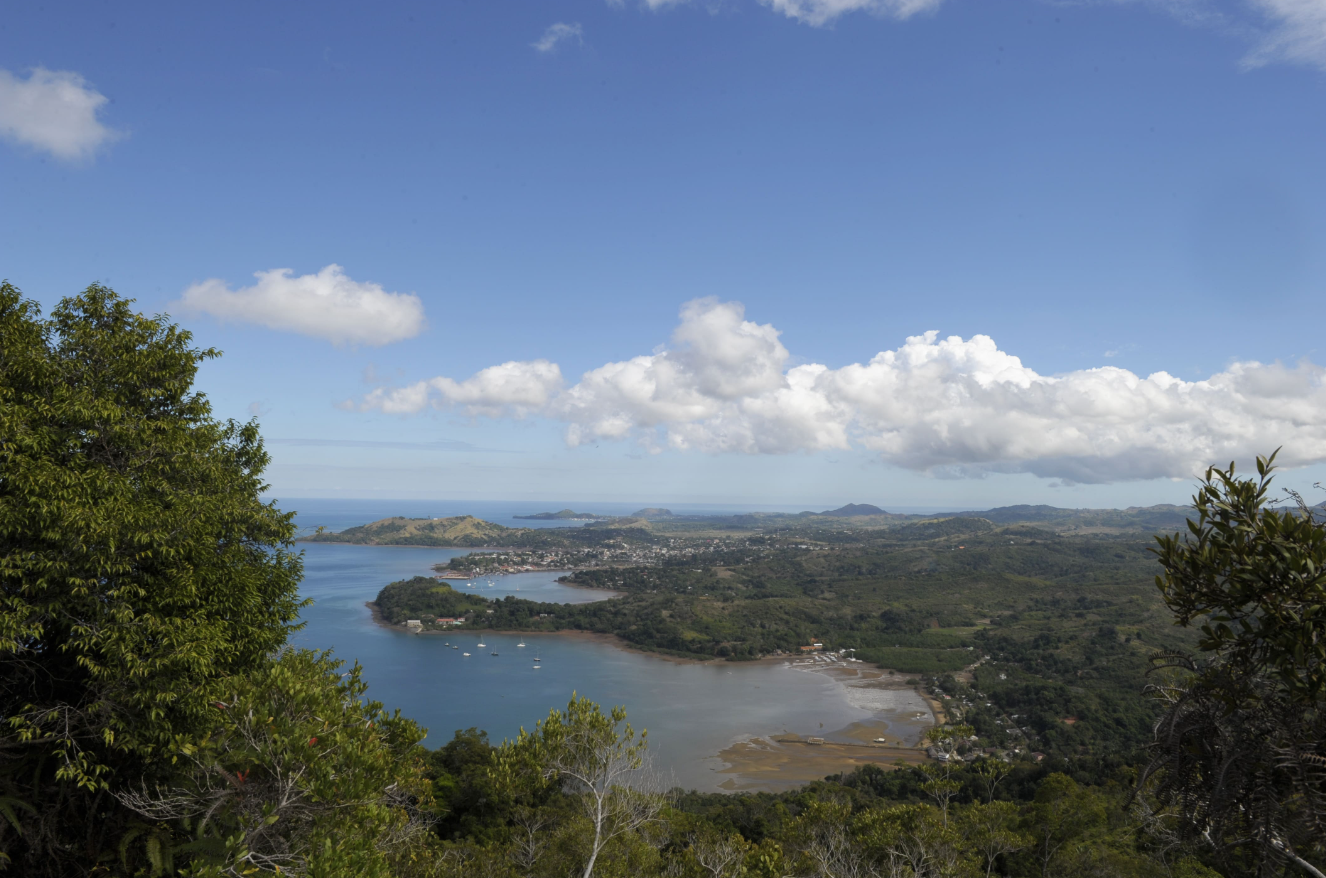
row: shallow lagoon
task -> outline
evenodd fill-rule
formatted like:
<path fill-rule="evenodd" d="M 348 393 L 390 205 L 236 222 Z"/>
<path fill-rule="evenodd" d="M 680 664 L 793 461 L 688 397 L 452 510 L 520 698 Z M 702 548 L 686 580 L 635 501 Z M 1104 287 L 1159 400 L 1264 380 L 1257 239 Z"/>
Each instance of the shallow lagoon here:
<path fill-rule="evenodd" d="M 375 624 L 366 605 L 387 582 L 432 573 L 432 566 L 463 552 L 454 550 L 303 543 L 306 571 L 301 593 L 315 602 L 302 613 L 307 626 L 292 639 L 297 646 L 334 650 L 339 658 L 361 663 L 371 697 L 401 711 L 429 729 L 428 746 L 441 746 L 456 730 L 474 726 L 486 730 L 495 742 L 530 727 L 554 708 L 563 708 L 574 691 L 607 706 L 623 704 L 635 729 L 648 729 L 651 752 L 678 785 L 713 790 L 724 778 L 716 773 L 724 765 L 715 755 L 735 741 L 771 734 L 829 735 L 860 720 L 889 719 L 892 734 L 914 739 L 922 727 L 910 716 L 915 705 L 907 698 L 905 710 L 881 712 L 829 676 L 792 668 L 781 662 L 733 663 L 679 662 L 625 650 L 599 639 L 567 635 L 524 635 L 524 649 L 519 634 L 468 633 L 413 635 Z M 535 600 L 570 603 L 601 599 L 606 594 L 556 583 L 557 572 L 533 572 L 478 581 L 474 590 L 452 581 L 452 586 L 496 599 L 510 594 Z M 532 668 L 537 655 L 542 668 Z"/>

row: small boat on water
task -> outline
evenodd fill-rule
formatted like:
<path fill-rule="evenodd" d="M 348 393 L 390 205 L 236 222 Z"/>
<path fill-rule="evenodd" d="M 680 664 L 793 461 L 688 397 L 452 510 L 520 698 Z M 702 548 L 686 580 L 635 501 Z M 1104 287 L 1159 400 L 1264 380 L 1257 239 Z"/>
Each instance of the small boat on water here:
<path fill-rule="evenodd" d="M 454 650 L 458 649 L 458 646 L 454 645 L 453 645 L 450 647 Z"/>
<path fill-rule="evenodd" d="M 524 646 L 526 645 L 522 642 L 521 642 L 516 645 L 520 648 L 526 647 Z"/>
<path fill-rule="evenodd" d="M 498 656 L 499 653 L 496 651 L 494 651 L 490 654 L 493 656 Z"/>
<path fill-rule="evenodd" d="M 533 669 L 540 669 L 541 666 L 536 664 L 537 665 L 533 665 Z"/>
<path fill-rule="evenodd" d="M 479 643 L 476 645 L 480 648 L 484 648 L 485 646 L 485 644 L 483 643 Z"/>
<path fill-rule="evenodd" d="M 468 652 L 464 652 L 463 655 L 465 657 L 469 657 L 471 654 Z"/>

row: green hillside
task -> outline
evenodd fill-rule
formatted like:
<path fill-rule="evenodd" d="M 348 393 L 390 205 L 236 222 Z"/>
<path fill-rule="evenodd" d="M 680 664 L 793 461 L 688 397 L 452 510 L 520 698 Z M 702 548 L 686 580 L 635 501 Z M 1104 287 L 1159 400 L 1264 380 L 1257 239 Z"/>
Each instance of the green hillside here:
<path fill-rule="evenodd" d="M 350 528 L 337 533 L 322 533 L 304 537 L 302 541 L 381 545 L 451 547 L 477 547 L 508 546 L 518 543 L 526 533 L 525 529 L 507 528 L 469 515 L 436 519 L 393 517 Z"/>

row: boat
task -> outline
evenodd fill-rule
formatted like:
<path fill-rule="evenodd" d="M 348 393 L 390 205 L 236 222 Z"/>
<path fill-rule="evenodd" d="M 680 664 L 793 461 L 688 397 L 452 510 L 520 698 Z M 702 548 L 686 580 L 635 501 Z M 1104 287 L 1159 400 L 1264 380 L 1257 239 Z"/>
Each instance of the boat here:
<path fill-rule="evenodd" d="M 484 648 L 485 646 L 485 644 L 481 642 L 476 645 L 480 648 Z"/>
<path fill-rule="evenodd" d="M 873 742 L 883 744 L 888 742 L 884 737 L 879 737 L 873 740 L 875 741 Z"/>
<path fill-rule="evenodd" d="M 493 656 L 498 656 L 499 653 L 496 651 L 494 651 L 490 654 Z"/>
<path fill-rule="evenodd" d="M 524 646 L 526 645 L 522 642 L 521 642 L 516 645 L 520 648 L 526 647 Z"/>
<path fill-rule="evenodd" d="M 541 658 L 537 657 L 535 657 L 534 661 L 536 662 L 540 662 L 541 660 Z"/>
<path fill-rule="evenodd" d="M 458 649 L 458 646 L 454 645 L 453 645 L 450 647 L 454 650 Z"/>
<path fill-rule="evenodd" d="M 537 665 L 533 665 L 533 669 L 540 669 L 541 666 L 536 664 Z"/>
<path fill-rule="evenodd" d="M 465 657 L 469 657 L 471 654 L 468 652 L 464 652 L 463 655 Z"/>

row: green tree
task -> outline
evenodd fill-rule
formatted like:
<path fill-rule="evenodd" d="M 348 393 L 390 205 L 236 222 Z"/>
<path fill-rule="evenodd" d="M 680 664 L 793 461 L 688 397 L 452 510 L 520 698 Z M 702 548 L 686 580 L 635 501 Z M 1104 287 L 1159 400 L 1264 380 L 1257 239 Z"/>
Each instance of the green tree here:
<path fill-rule="evenodd" d="M 664 804 L 664 797 L 658 793 L 646 761 L 646 732 L 641 732 L 638 738 L 626 719 L 625 709 L 617 706 L 605 715 L 597 704 L 574 694 L 565 711 L 552 711 L 531 735 L 522 729 L 516 741 L 508 743 L 498 750 L 496 771 L 508 788 L 530 786 L 530 776 L 560 784 L 564 792 L 578 801 L 587 830 L 581 848 L 579 870 L 584 878 L 591 878 L 601 855 L 611 843 L 630 848 L 638 832 L 657 820 Z"/>
<path fill-rule="evenodd" d="M 254 871 L 385 878 L 431 860 L 431 794 L 424 778 L 420 730 L 413 722 L 385 712 L 380 703 L 367 701 L 357 665 L 344 675 L 330 654 L 291 650 L 247 677 L 231 679 L 234 689 L 216 705 L 222 719 L 213 733 L 199 742 L 180 741 L 177 771 L 168 784 L 143 782 L 117 791 L 114 798 L 153 825 L 171 827 L 180 858 L 193 862 L 197 876 L 249 874 Z"/>
<path fill-rule="evenodd" d="M 958 828 L 969 845 L 981 857 L 986 878 L 990 878 L 1000 857 L 1027 848 L 1033 840 L 1017 830 L 1018 808 L 1014 803 L 1004 801 L 992 802 L 973 803 L 962 808 L 958 816 Z"/>
<path fill-rule="evenodd" d="M 1023 829 L 1033 842 L 1028 848 L 1043 878 L 1057 874 L 1056 867 L 1073 853 L 1073 848 L 1084 843 L 1105 825 L 1106 817 L 1105 807 L 1096 792 L 1083 789 L 1069 777 L 1061 773 L 1052 773 L 1043 780 L 1036 789 L 1035 798 L 1023 821 Z"/>
<path fill-rule="evenodd" d="M 929 778 L 920 786 L 935 801 L 939 808 L 943 825 L 948 827 L 948 814 L 951 801 L 961 791 L 962 783 L 956 777 L 958 767 L 963 764 L 956 752 L 957 746 L 973 734 L 974 730 L 970 725 L 934 726 L 925 732 L 924 740 L 934 752 L 939 761 L 923 764 L 918 768 Z"/>
<path fill-rule="evenodd" d="M 1228 869 L 1262 876 L 1280 873 L 1286 863 L 1317 877 L 1326 858 L 1326 605 L 1326 527 L 1300 499 L 1296 508 L 1270 509 L 1268 501 L 1275 455 L 1257 460 L 1257 478 L 1237 478 L 1234 468 L 1208 470 L 1194 501 L 1196 520 L 1189 520 L 1189 534 L 1160 537 L 1158 552 L 1164 573 L 1156 581 L 1178 624 L 1200 628 L 1199 657 L 1171 653 L 1158 659 L 1160 679 L 1147 690 L 1164 708 L 1142 783 L 1174 812 L 1186 840 L 1212 845 Z"/>
<path fill-rule="evenodd" d="M 69 862 L 114 845 L 123 824 L 107 817 L 109 794 L 128 778 L 154 772 L 178 736 L 204 736 L 215 720 L 215 701 L 229 679 L 259 665 L 283 643 L 298 613 L 299 558 L 288 551 L 292 518 L 260 500 L 267 460 L 255 425 L 216 421 L 205 398 L 191 389 L 198 365 L 217 352 L 192 348 L 190 334 L 163 320 L 143 318 L 110 290 L 96 285 L 61 303 L 47 320 L 8 283 L 0 287 L 0 664 L 0 710 L 6 723 L 0 743 L 0 795 L 21 805 L 19 827 L 7 826 L 1 849 L 29 874 L 63 873 Z"/>
<path fill-rule="evenodd" d="M 218 354 L 192 347 L 190 335 L 164 319 L 143 317 L 110 290 L 97 285 L 59 304 L 47 319 L 10 284 L 0 284 L 0 748 L 0 862 L 21 875 L 161 874 L 178 869 L 201 875 L 296 869 L 327 876 L 405 874 L 430 859 L 418 828 L 429 823 L 428 785 L 419 775 L 416 726 L 365 702 L 356 670 L 342 676 L 329 656 L 281 651 L 298 618 L 301 558 L 291 551 L 292 516 L 261 500 L 266 457 L 256 425 L 217 420 L 192 384 L 200 363 Z"/>

